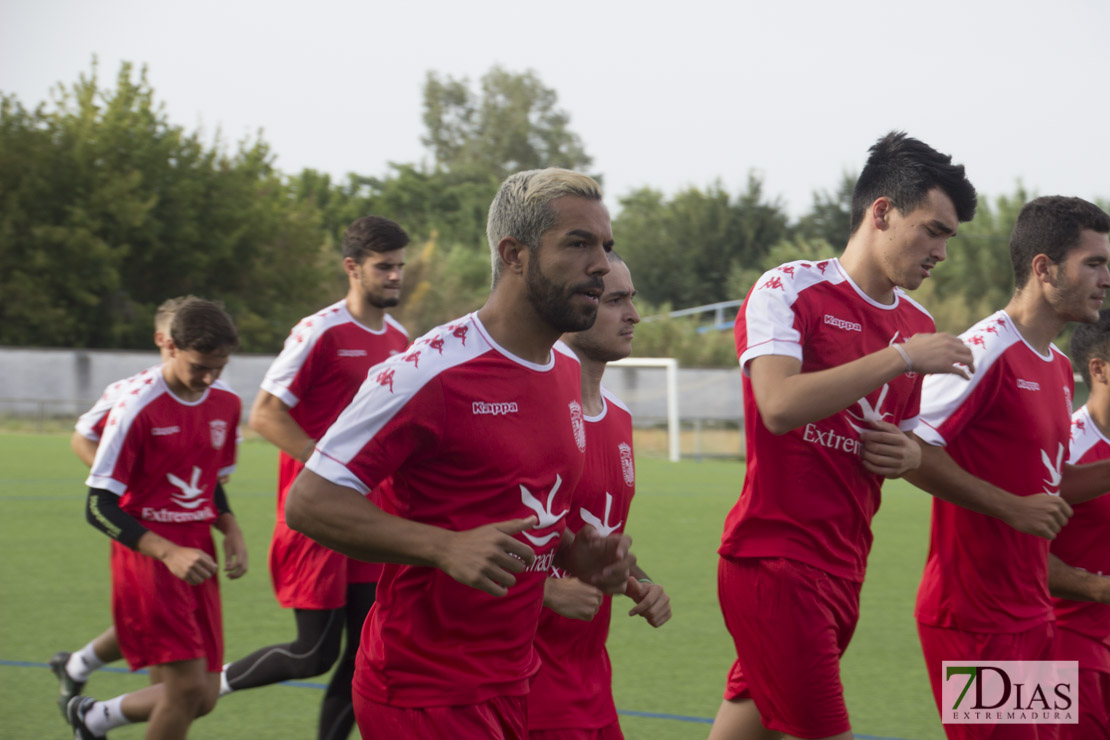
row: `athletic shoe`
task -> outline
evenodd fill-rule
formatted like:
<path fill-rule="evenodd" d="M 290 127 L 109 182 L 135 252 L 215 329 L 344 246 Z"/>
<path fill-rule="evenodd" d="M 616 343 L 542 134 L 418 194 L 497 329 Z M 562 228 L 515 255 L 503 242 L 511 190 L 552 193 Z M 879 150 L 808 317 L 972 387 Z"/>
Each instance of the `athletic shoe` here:
<path fill-rule="evenodd" d="M 58 705 L 63 717 L 66 717 L 67 705 L 72 698 L 81 694 L 86 682 L 78 682 L 69 677 L 66 667 L 72 653 L 60 650 L 49 660 L 49 666 L 59 681 L 59 692 Z"/>
<path fill-rule="evenodd" d="M 74 740 L 105 740 L 105 736 L 94 735 L 88 728 L 85 721 L 85 717 L 96 701 L 94 698 L 85 696 L 75 696 L 70 699 L 65 708 L 66 719 L 74 729 Z"/>

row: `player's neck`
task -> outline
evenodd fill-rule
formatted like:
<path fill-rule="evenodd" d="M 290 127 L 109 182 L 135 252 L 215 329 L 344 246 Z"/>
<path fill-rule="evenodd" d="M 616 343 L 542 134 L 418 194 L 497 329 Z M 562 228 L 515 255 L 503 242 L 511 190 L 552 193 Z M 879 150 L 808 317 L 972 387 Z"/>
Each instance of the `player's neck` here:
<path fill-rule="evenodd" d="M 841 266 L 859 289 L 876 302 L 888 306 L 894 302 L 894 285 L 887 277 L 873 256 L 874 250 L 870 250 L 858 239 L 851 239 L 839 259 Z"/>
<path fill-rule="evenodd" d="M 1011 319 L 1016 328 L 1028 344 L 1043 355 L 1048 354 L 1051 343 L 1063 329 L 1067 322 L 1059 318 L 1055 312 L 1039 293 L 1028 287 L 1024 290 L 1016 292 L 1004 310 Z"/>
<path fill-rule="evenodd" d="M 1100 384 L 1093 388 L 1087 403 L 1087 409 L 1092 420 L 1103 436 L 1110 439 L 1110 387 Z"/>
<path fill-rule="evenodd" d="M 195 391 L 191 390 L 182 382 L 177 377 L 173 372 L 171 364 L 167 363 L 162 366 L 162 375 L 168 389 L 173 395 L 184 402 L 191 403 L 199 400 L 205 391 Z"/>
<path fill-rule="evenodd" d="M 375 306 L 365 300 L 359 292 L 352 288 L 346 298 L 346 307 L 354 319 L 363 326 L 375 331 L 380 331 L 383 327 L 386 310 Z"/>
<path fill-rule="evenodd" d="M 491 338 L 500 346 L 517 357 L 539 365 L 546 364 L 551 358 L 551 349 L 561 334 L 541 319 L 529 303 L 521 300 L 513 301 L 506 299 L 507 291 L 500 292 L 495 290 L 478 313 L 478 317 Z"/>
<path fill-rule="evenodd" d="M 607 363 L 587 359 L 579 356 L 581 364 L 581 391 L 583 411 L 585 415 L 595 417 L 601 414 L 604 409 L 601 390 L 601 382 Z"/>

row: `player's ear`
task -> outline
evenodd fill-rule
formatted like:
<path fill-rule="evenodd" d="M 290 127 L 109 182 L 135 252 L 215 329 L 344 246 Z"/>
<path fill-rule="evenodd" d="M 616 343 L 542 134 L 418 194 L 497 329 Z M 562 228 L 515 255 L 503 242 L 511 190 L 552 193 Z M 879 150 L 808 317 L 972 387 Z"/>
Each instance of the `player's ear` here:
<path fill-rule="evenodd" d="M 505 237 L 498 245 L 498 252 L 502 265 L 502 273 L 506 273 L 523 274 L 524 268 L 524 261 L 528 258 L 524 255 L 528 252 L 528 247 L 524 244 L 512 237 Z"/>
<path fill-rule="evenodd" d="M 1034 256 L 1031 262 L 1031 276 L 1042 283 L 1051 284 L 1055 283 L 1056 266 L 1047 255 L 1042 253 Z"/>
<path fill-rule="evenodd" d="M 343 257 L 343 263 L 344 271 L 351 279 L 358 279 L 358 273 L 359 263 L 351 257 Z"/>
<path fill-rule="evenodd" d="M 155 330 L 153 337 L 154 344 L 160 349 L 164 348 L 170 340 L 167 333 L 159 330 Z"/>
<path fill-rule="evenodd" d="M 869 216 L 873 226 L 876 230 L 885 231 L 889 226 L 889 219 L 890 213 L 894 208 L 893 204 L 888 197 L 883 196 L 876 199 L 871 205 L 869 212 Z"/>
<path fill-rule="evenodd" d="M 1090 357 L 1088 364 L 1088 371 L 1093 383 L 1105 384 L 1110 383 L 1110 367 L 1105 359 L 1097 357 Z"/>

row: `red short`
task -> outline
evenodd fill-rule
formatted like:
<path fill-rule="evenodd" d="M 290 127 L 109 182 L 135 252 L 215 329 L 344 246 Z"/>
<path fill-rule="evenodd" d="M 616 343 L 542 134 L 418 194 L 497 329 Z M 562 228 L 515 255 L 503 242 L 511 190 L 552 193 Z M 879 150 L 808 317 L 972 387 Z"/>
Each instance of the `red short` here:
<path fill-rule="evenodd" d="M 1062 725 L 1060 740 L 1110 740 L 1110 648 L 1104 642 L 1095 640 L 1066 628 L 1058 622 L 1055 660 L 1076 660 L 1079 665 L 1079 725 Z"/>
<path fill-rule="evenodd" d="M 1079 672 L 1079 724 L 1061 725 L 1059 740 L 1110 740 L 1110 674 L 1099 671 L 1085 670 L 1081 668 Z"/>
<path fill-rule="evenodd" d="M 524 740 L 529 737 L 526 725 L 527 705 L 526 696 L 503 696 L 473 705 L 416 708 L 398 707 L 372 702 L 355 690 L 352 695 L 356 720 L 363 738 L 388 738 L 392 740 Z"/>
<path fill-rule="evenodd" d="M 111 549 L 112 611 L 120 648 L 132 670 L 174 662 L 205 658 L 208 672 L 220 672 L 224 650 L 218 576 L 214 576 L 193 587 L 175 576 L 158 560 L 141 554 L 113 541 Z M 216 555 L 208 525 L 156 525 L 144 522 L 153 531 L 179 545 L 203 550 L 215 559 Z"/>
<path fill-rule="evenodd" d="M 1005 661 L 1026 660 L 1030 661 L 1051 660 L 1056 656 L 1054 650 L 1056 630 L 1054 622 L 1046 622 L 1023 632 L 1011 633 L 982 633 L 932 626 L 918 622 L 918 630 L 929 679 L 939 711 L 944 711 L 941 706 L 942 690 L 942 661 L 990 660 Z M 1055 740 L 1058 735 L 1058 726 L 1030 724 L 1007 725 L 943 724 L 948 740 Z"/>
<path fill-rule="evenodd" d="M 285 496 L 303 465 L 285 455 L 279 455 L 279 489 L 275 526 L 269 554 L 269 566 L 276 598 L 282 607 L 306 609 L 336 609 L 345 606 L 348 583 L 377 583 L 381 573 L 381 564 L 360 562 L 329 549 L 300 533 L 290 529 L 285 523 L 284 512 Z"/>
<path fill-rule="evenodd" d="M 826 737 L 850 730 L 838 665 L 858 622 L 860 583 L 833 576 L 820 569 L 797 561 L 779 558 L 720 558 L 718 577 L 719 597 L 725 621 L 736 645 L 737 659 L 730 671 L 725 696 L 728 700 L 753 698 L 765 727 L 801 737 Z"/>
<path fill-rule="evenodd" d="M 559 729 L 533 729 L 529 731 L 529 740 L 623 740 L 624 738 L 618 720 L 602 728 L 586 729 L 563 728 Z"/>

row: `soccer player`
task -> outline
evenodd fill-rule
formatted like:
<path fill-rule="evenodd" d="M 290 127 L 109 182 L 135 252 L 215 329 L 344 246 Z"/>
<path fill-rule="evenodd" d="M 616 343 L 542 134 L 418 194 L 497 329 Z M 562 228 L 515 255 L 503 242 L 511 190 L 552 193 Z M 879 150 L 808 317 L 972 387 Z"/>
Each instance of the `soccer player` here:
<path fill-rule="evenodd" d="M 572 494 L 582 473 L 586 445 L 577 359 L 553 346 L 563 333 L 589 328 L 595 319 L 614 238 L 598 184 L 587 176 L 558 168 L 515 173 L 502 184 L 490 208 L 487 232 L 493 264 L 493 287 L 483 308 L 429 332 L 403 353 L 374 368 L 355 398 L 326 433 L 287 496 L 285 517 L 291 527 L 354 558 L 387 563 L 363 634 L 353 687 L 355 713 L 363 736 L 397 738 L 513 738 L 526 736 L 526 692 L 540 663 L 533 646 L 548 571 L 554 565 L 606 592 L 624 591 L 634 559 L 626 535 L 603 535 L 588 525 L 575 535 L 565 527 Z M 379 507 L 366 496 L 385 479 Z"/>
<path fill-rule="evenodd" d="M 239 338 L 230 317 L 215 303 L 196 299 L 184 303 L 175 314 L 170 331 L 170 359 L 159 371 L 135 384 L 112 409 L 87 483 L 90 488 L 87 513 L 88 522 L 112 538 L 112 608 L 120 649 L 133 670 L 150 666 L 152 686 L 103 702 L 75 695 L 67 704 L 67 718 L 80 739 L 103 737 L 109 729 L 138 721 L 148 720 L 147 738 L 183 738 L 193 719 L 212 710 L 218 694 L 223 644 L 216 561 L 210 526 L 223 531 L 225 555 L 236 577 L 246 568 L 246 550 L 241 530 L 224 502 L 218 505 L 214 496 L 218 479 L 234 469 L 240 398 L 217 380 Z"/>
<path fill-rule="evenodd" d="M 528 698 L 528 727 L 530 740 L 605 740 L 623 738 L 612 695 L 612 671 L 605 645 L 609 629 L 612 598 L 598 589 L 554 568 L 545 585 L 544 608 L 534 644 L 543 664 L 533 680 Z M 589 523 L 599 532 L 624 532 L 635 487 L 631 416 L 629 410 L 600 383 L 607 363 L 629 356 L 635 325 L 641 320 L 632 300 L 635 294 L 629 270 L 613 250 L 596 321 L 590 329 L 564 335 L 563 340 L 581 362 L 582 402 L 586 442 L 585 465 L 567 519 L 567 526 L 574 531 Z M 628 616 L 642 616 L 654 627 L 662 626 L 671 616 L 670 601 L 663 588 L 651 581 L 638 565 L 633 567 L 626 593 L 635 602 Z"/>
<path fill-rule="evenodd" d="M 346 738 L 355 722 L 351 706 L 351 684 L 362 625 L 373 602 L 381 565 L 356 561 L 323 546 L 286 526 L 284 509 L 287 492 L 318 440 L 355 395 L 370 367 L 405 349 L 409 342 L 404 328 L 385 311 L 399 303 L 407 234 L 397 223 L 385 218 L 370 216 L 357 219 L 346 230 L 343 239 L 343 266 L 348 279 L 348 292 L 341 300 L 301 320 L 292 330 L 282 351 L 266 373 L 251 411 L 250 426 L 280 449 L 276 521 L 269 558 L 272 581 L 279 604 L 294 610 L 296 640 L 261 648 L 225 667 L 220 694 L 323 674 L 336 662 L 345 625 L 348 642 L 324 697 L 318 727 L 319 739 Z"/>
<path fill-rule="evenodd" d="M 747 470 L 740 498 L 726 519 L 719 560 L 719 598 L 737 653 L 710 737 L 714 739 L 763 737 L 850 738 L 850 726 L 839 676 L 839 662 L 858 621 L 859 594 L 872 537 L 869 523 L 878 507 L 882 478 L 897 477 L 918 464 L 919 445 L 904 433 L 916 424 L 921 376 L 930 373 L 963 374 L 962 365 L 971 365 L 971 352 L 953 336 L 936 333 L 931 316 L 902 291 L 917 288 L 946 254 L 947 241 L 975 212 L 976 194 L 961 165 L 906 134 L 891 132 L 876 143 L 853 191 L 850 238 L 840 259 L 790 262 L 765 273 L 750 291 L 734 324 L 737 352 L 744 375 Z"/>
<path fill-rule="evenodd" d="M 71 440 L 71 446 L 78 458 L 91 468 L 110 411 L 125 393 L 137 382 L 141 382 L 159 371 L 162 364 L 169 360 L 170 325 L 177 308 L 193 296 L 183 296 L 165 300 L 155 312 L 153 341 L 160 351 L 161 362 L 135 375 L 108 385 L 96 403 L 78 419 Z M 113 624 L 77 652 L 60 651 L 50 658 L 49 664 L 59 681 L 60 692 L 58 702 L 64 715 L 69 699 L 81 692 L 91 673 L 103 666 L 122 658 Z"/>
<path fill-rule="evenodd" d="M 1067 521 L 1073 505 L 1110 489 L 1110 461 L 1079 467 L 1067 463 L 1074 381 L 1070 362 L 1051 342 L 1070 321 L 1095 322 L 1110 281 L 1110 217 L 1096 206 L 1078 198 L 1051 196 L 1029 201 L 1020 212 L 1009 242 L 1016 289 L 1006 307 L 975 324 L 960 336 L 973 353 L 975 372 L 971 379 L 931 377 L 924 382 L 919 438 L 923 441 L 921 466 L 905 477 L 934 496 L 930 545 L 915 611 L 926 667 L 939 709 L 943 690 L 942 662 L 952 660 L 1050 660 L 1056 631 L 1046 578 L 1049 543 L 996 517 L 996 502 L 1018 502 L 1047 497 L 1057 504 L 1057 529 Z M 944 724 L 949 738 L 997 737 L 1016 738 L 1054 737 L 1055 728 L 1033 724 L 999 726 Z M 953 506 L 952 497 L 989 502 L 978 507 Z"/>
<path fill-rule="evenodd" d="M 1078 701 L 1078 724 L 1060 725 L 1060 740 L 1110 740 L 1110 546 L 1105 535 L 1110 529 L 1110 496 L 1103 495 L 1090 501 L 1075 505 L 1073 516 L 1050 546 L 1049 565 L 1049 586 L 1057 624 L 1056 660 L 1077 661 L 1079 666 L 1079 686 L 1074 695 Z M 1110 310 L 1102 309 L 1097 324 L 1081 324 L 1073 333 L 1070 346 L 1073 365 L 1078 370 L 1089 390 L 1088 402 L 1072 416 L 1069 464 L 1082 464 L 1110 459 Z"/>

